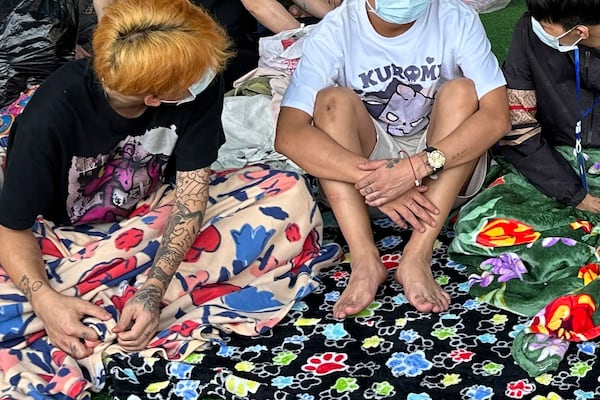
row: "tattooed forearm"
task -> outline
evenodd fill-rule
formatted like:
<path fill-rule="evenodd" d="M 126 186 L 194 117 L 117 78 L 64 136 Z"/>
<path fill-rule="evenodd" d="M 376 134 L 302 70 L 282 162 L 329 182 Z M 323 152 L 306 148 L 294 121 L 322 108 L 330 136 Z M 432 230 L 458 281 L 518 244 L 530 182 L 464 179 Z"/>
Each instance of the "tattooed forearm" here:
<path fill-rule="evenodd" d="M 167 223 L 163 237 L 163 242 L 156 255 L 155 263 L 162 262 L 170 272 L 174 272 L 185 255 L 193 241 L 199 232 L 201 221 L 203 217 L 203 211 L 192 212 L 186 209 L 183 205 L 176 202 Z"/>
<path fill-rule="evenodd" d="M 31 280 L 27 275 L 23 275 L 20 282 L 19 286 L 24 295 L 30 300 L 33 293 L 37 291 L 43 286 L 43 282 L 38 280 L 36 281 L 31 282 Z"/>
<path fill-rule="evenodd" d="M 165 228 L 162 242 L 157 252 L 149 277 L 158 280 L 166 290 L 173 276 L 191 245 L 200 231 L 208 198 L 209 174 L 209 169 L 197 170 L 199 171 L 178 172 L 176 180 L 176 192 L 175 201 Z"/>
<path fill-rule="evenodd" d="M 206 203 L 208 196 L 209 178 L 210 172 L 208 168 L 196 171 L 181 172 L 177 174 L 176 183 L 176 196 L 179 200 L 181 204 L 185 204 L 187 208 L 196 210 L 203 207 Z"/>
<path fill-rule="evenodd" d="M 153 278 L 157 280 L 163 285 L 163 289 L 167 290 L 166 289 L 169 285 L 173 274 L 165 272 L 160 266 L 157 265 L 150 271 L 149 278 Z M 158 259 L 158 255 L 157 253 L 157 257 Z"/>

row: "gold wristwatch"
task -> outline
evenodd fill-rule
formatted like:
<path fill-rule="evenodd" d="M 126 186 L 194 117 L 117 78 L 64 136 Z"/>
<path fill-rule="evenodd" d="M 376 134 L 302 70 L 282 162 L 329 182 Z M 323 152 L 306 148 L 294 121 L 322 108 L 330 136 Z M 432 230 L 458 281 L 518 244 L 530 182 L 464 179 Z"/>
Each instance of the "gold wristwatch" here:
<path fill-rule="evenodd" d="M 434 147 L 426 147 L 424 150 L 426 154 L 427 158 L 426 158 L 428 166 L 432 169 L 432 175 L 439 173 L 443 168 L 446 162 L 446 158 L 443 152 Z"/>

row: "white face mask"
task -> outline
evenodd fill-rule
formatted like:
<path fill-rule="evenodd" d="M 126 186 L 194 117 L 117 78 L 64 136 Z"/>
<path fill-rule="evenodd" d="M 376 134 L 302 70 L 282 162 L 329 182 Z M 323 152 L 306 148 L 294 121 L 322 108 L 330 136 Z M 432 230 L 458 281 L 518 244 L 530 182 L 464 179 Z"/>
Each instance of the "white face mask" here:
<path fill-rule="evenodd" d="M 372 12 L 388 23 L 399 24 L 406 24 L 414 21 L 426 12 L 428 7 L 432 0 L 375 0 L 375 7 L 372 7 L 368 1 L 366 2 L 370 12 Z"/>
<path fill-rule="evenodd" d="M 576 49 L 578 44 L 582 39 L 581 37 L 576 40 L 573 44 L 569 45 L 564 45 L 560 44 L 559 40 L 567 35 L 575 29 L 576 27 L 570 29 L 557 37 L 551 35 L 544 30 L 542 26 L 535 18 L 531 17 L 532 26 L 532 30 L 541 41 L 548 46 L 557 50 L 561 52 L 567 52 Z"/>
<path fill-rule="evenodd" d="M 174 104 L 179 105 L 190 102 L 195 100 L 196 96 L 203 92 L 210 84 L 216 75 L 215 71 L 213 69 L 209 69 L 203 77 L 198 81 L 188 87 L 189 95 L 181 100 L 161 100 L 161 103 L 168 104 Z"/>

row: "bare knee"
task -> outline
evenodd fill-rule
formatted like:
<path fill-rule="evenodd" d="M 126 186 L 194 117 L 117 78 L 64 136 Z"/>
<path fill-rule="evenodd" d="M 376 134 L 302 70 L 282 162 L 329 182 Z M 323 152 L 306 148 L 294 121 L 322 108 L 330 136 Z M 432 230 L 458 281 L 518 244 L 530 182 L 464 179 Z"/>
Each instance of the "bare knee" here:
<path fill-rule="evenodd" d="M 449 101 L 452 106 L 471 113 L 475 112 L 478 108 L 478 98 L 475 85 L 473 81 L 467 78 L 458 78 L 445 82 L 439 90 L 436 96 L 436 101 L 441 102 Z"/>
<path fill-rule="evenodd" d="M 317 95 L 315 102 L 313 117 L 314 125 L 325 131 L 329 131 L 329 127 L 335 126 L 336 122 L 342 120 L 347 120 L 349 116 L 356 115 L 355 111 L 358 106 L 364 107 L 356 94 L 351 89 L 340 87 L 332 87 L 321 90 Z"/>

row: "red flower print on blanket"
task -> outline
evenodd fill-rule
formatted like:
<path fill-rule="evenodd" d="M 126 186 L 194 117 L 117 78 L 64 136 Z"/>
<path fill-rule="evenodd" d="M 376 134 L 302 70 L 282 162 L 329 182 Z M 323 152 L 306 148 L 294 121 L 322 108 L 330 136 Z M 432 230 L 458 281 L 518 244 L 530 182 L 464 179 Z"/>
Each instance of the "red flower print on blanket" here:
<path fill-rule="evenodd" d="M 593 298 L 586 294 L 579 294 L 575 295 L 568 295 L 560 297 L 549 304 L 534 317 L 530 328 L 533 333 L 540 333 L 571 341 L 583 341 L 592 339 L 600 335 L 600 326 L 596 326 L 593 321 L 592 317 L 596 309 L 596 304 Z"/>

